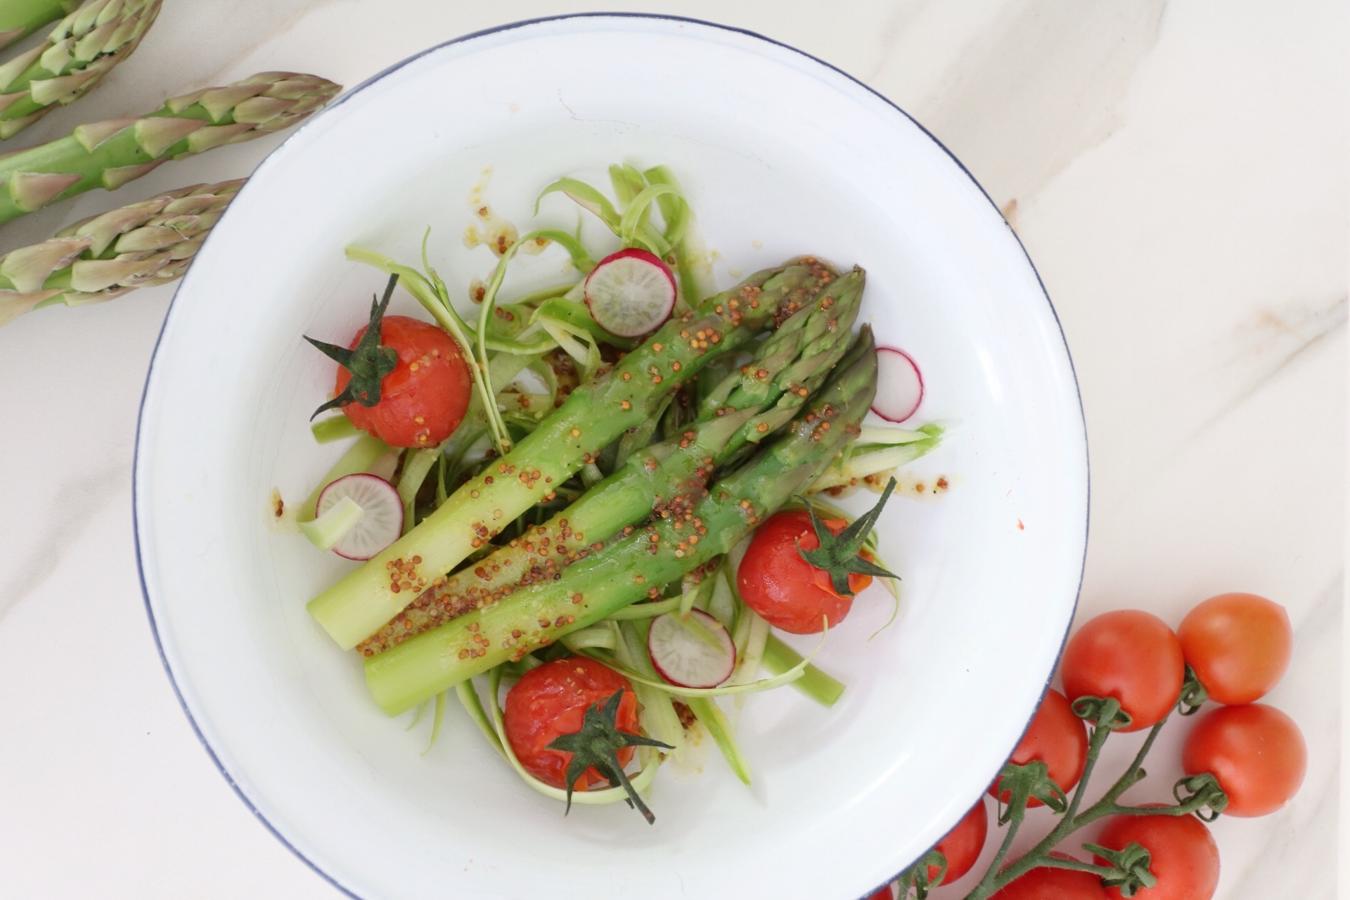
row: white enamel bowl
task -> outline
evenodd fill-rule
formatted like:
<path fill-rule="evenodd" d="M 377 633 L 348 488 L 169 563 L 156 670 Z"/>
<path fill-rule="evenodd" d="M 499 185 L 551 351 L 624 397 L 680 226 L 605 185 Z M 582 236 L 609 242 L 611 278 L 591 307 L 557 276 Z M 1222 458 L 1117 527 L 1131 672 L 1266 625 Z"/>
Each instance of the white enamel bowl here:
<path fill-rule="evenodd" d="M 1088 482 L 1084 428 L 1074 375 L 1056 316 L 1021 245 L 977 183 L 936 140 L 881 96 L 812 57 L 752 34 L 671 18 L 587 15 L 512 25 L 442 45 L 385 71 L 306 124 L 261 165 L 202 250 L 170 309 L 146 384 L 135 469 L 136 532 L 148 610 L 170 676 L 207 749 L 244 802 L 298 855 L 339 888 L 364 897 L 855 898 L 893 875 L 937 840 L 984 790 L 1025 727 L 1050 674 L 1074 609 L 1085 548 Z M 269 524 L 271 490 L 297 501 L 341 449 L 312 443 L 306 418 L 331 384 L 331 364 L 301 342 L 302 333 L 342 341 L 360 322 L 381 276 L 344 260 L 343 246 L 357 240 L 413 262 L 427 225 L 437 266 L 457 292 L 492 268 L 491 255 L 462 241 L 475 184 L 495 212 L 524 226 L 536 191 L 563 172 L 603 180 L 604 164 L 622 159 L 671 165 L 683 179 L 723 286 L 751 269 L 806 251 L 869 271 L 864 319 L 921 363 L 929 391 L 918 417 L 948 424 L 947 443 L 913 468 L 915 480 L 950 479 L 945 496 L 894 501 L 880 529 L 884 557 L 903 575 L 903 607 L 896 624 L 869 640 L 891 611 L 884 593 L 865 593 L 817 659 L 850 686 L 835 709 L 820 709 L 790 689 L 748 697 L 739 713 L 740 740 L 757 776 L 752 791 L 739 786 L 712 748 L 703 748 L 701 771 L 663 769 L 649 798 L 659 820 L 650 828 L 625 807 L 563 809 L 520 784 L 453 707 L 441 740 L 425 755 L 426 729 L 385 718 L 367 698 L 356 658 L 339 653 L 304 613 L 304 601 L 348 566 Z M 541 219 L 571 228 L 576 213 L 552 197 Z M 546 254 L 533 261 L 537 277 L 557 276 L 562 264 Z"/>

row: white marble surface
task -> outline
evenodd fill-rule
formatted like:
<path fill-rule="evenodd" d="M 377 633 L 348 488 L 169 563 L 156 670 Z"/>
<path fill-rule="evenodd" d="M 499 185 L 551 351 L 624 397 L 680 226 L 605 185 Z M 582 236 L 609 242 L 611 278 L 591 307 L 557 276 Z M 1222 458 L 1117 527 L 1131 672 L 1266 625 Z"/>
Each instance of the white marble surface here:
<path fill-rule="evenodd" d="M 930 127 L 980 178 L 1024 239 L 1059 310 L 1079 371 L 1089 426 L 1093 472 L 1092 536 L 1081 613 L 1139 605 L 1175 621 L 1197 599 L 1228 588 L 1263 592 L 1288 605 L 1298 634 L 1293 672 L 1269 699 L 1297 717 L 1310 743 L 1309 777 L 1299 798 L 1268 820 L 1222 820 L 1214 827 L 1224 861 L 1220 897 L 1334 897 L 1339 785 L 1345 534 L 1347 242 L 1347 7 L 1333 0 L 1270 4 L 1095 0 L 843 2 L 822 16 L 811 3 L 683 2 L 678 11 L 759 30 L 816 54 L 867 80 Z M 170 289 L 163 287 L 96 308 L 40 311 L 0 330 L 0 381 L 6 388 L 0 507 L 7 515 L 0 561 L 0 868 L 6 897 L 328 897 L 335 893 L 255 822 L 218 774 L 182 716 L 154 651 L 137 584 L 130 527 L 130 467 L 138 393 Z M 351 83 L 430 43 L 509 19 L 585 9 L 589 4 L 557 1 L 475 5 L 423 0 L 171 0 L 140 52 L 92 98 L 50 117 L 22 140 L 58 135 L 86 116 L 132 114 L 177 91 L 268 68 L 307 69 Z M 275 142 L 259 141 L 160 169 L 126 195 L 244 174 Z M 89 196 L 5 227 L 6 248 L 113 204 L 109 196 Z M 1176 770 L 1177 734 L 1159 742 L 1152 798 L 1160 799 Z M 1107 752 L 1108 771 L 1134 743 L 1126 736 Z"/>

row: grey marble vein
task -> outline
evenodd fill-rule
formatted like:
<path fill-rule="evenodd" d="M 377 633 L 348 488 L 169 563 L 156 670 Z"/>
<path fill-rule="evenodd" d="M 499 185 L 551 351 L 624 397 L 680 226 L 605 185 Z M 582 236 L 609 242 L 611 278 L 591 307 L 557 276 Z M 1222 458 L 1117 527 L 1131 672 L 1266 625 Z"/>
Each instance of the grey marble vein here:
<path fill-rule="evenodd" d="M 31 552 L 11 570 L 15 573 L 0 585 L 0 621 L 59 568 L 64 560 L 64 551 L 74 539 L 87 530 L 93 518 L 126 492 L 130 459 L 119 459 L 97 469 L 62 483 L 49 505 L 50 513 L 43 517 L 44 527 Z"/>
<path fill-rule="evenodd" d="M 1189 434 L 1186 440 L 1191 440 L 1230 414 L 1256 393 L 1275 379 L 1292 364 L 1309 353 L 1329 344 L 1341 336 L 1347 321 L 1347 295 L 1342 295 L 1331 303 L 1303 316 L 1300 324 L 1307 327 L 1299 328 L 1274 314 L 1267 311 L 1257 318 L 1259 322 L 1284 334 L 1293 336 L 1296 342 L 1292 348 L 1263 368 Z"/>

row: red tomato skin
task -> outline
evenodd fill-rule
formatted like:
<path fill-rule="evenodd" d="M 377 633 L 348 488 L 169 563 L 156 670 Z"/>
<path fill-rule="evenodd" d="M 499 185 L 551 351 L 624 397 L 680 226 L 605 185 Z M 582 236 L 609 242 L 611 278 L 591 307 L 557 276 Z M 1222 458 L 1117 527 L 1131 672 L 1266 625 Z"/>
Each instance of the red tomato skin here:
<path fill-rule="evenodd" d="M 958 880 L 970 871 L 978 859 L 986 841 L 988 832 L 988 815 L 986 801 L 982 797 L 934 848 L 943 853 L 947 863 L 947 870 L 943 878 L 942 884 L 950 884 Z M 936 866 L 930 866 L 927 873 L 931 884 L 937 878 L 939 870 Z"/>
<path fill-rule="evenodd" d="M 894 895 L 890 883 L 877 889 L 866 898 L 866 900 L 894 900 Z"/>
<path fill-rule="evenodd" d="M 600 663 L 585 657 L 568 657 L 541 665 L 527 672 L 508 692 L 504 710 L 504 727 L 511 748 L 524 768 L 537 778 L 555 787 L 565 788 L 565 773 L 572 754 L 546 747 L 558 736 L 580 730 L 585 712 L 591 706 L 609 699 L 617 691 L 623 689 L 617 717 L 618 730 L 638 733 L 637 705 L 636 696 L 626 678 Z M 595 768 L 589 768 L 578 781 L 575 788 L 584 790 L 593 784 L 607 781 Z M 633 747 L 620 749 L 618 756 L 621 766 L 631 761 Z"/>
<path fill-rule="evenodd" d="M 1168 715 L 1178 700 L 1184 678 L 1184 661 L 1180 642 L 1174 632 L 1158 617 L 1140 610 L 1116 610 L 1095 617 L 1082 626 L 1067 643 L 1060 665 L 1065 692 L 1072 702 L 1083 696 L 1114 697 L 1132 718 L 1131 725 L 1118 731 L 1131 732 L 1151 727 Z"/>
<path fill-rule="evenodd" d="M 1248 704 L 1260 699 L 1276 685 L 1287 670 L 1292 653 L 1292 627 L 1285 607 L 1258 595 L 1246 593 L 1226 593 L 1209 598 L 1192 609 L 1181 622 L 1178 633 L 1184 656 L 1211 699 L 1219 703 L 1231 705 Z"/>
<path fill-rule="evenodd" d="M 1066 696 L 1050 688 L 1046 693 L 1026 732 L 1008 760 L 1021 765 L 1036 759 L 1046 763 L 1050 778 L 1067 793 L 1077 784 L 1083 773 L 1088 746 L 1088 738 L 1084 722 L 1074 715 Z M 989 789 L 990 796 L 999 797 L 999 779 Z M 1042 805 L 1040 800 L 1031 797 L 1027 805 L 1033 807 Z M 1002 793 L 1005 801 L 1009 795 L 1006 791 Z"/>
<path fill-rule="evenodd" d="M 472 376 L 456 342 L 437 326 L 405 316 L 385 316 L 381 323 L 381 344 L 394 349 L 398 355 L 398 365 L 381 381 L 381 399 L 376 405 L 368 407 L 355 402 L 344 405 L 342 411 L 356 427 L 396 447 L 433 447 L 445 440 L 461 422 L 469 405 Z M 335 383 L 335 394 L 346 388 L 351 374 L 339 365 Z M 363 326 L 353 338 L 349 347 L 354 348 L 366 331 Z"/>
<path fill-rule="evenodd" d="M 1160 816 L 1119 816 L 1109 820 L 1095 843 L 1112 850 L 1119 850 L 1132 843 L 1138 843 L 1150 851 L 1149 869 L 1158 880 L 1155 886 L 1138 890 L 1132 895 L 1139 900 L 1209 900 L 1214 894 L 1219 880 L 1220 864 L 1218 848 L 1208 828 L 1194 816 Z M 1121 900 L 1122 896 L 1118 887 L 1107 887 L 1104 892 L 1112 900 Z M 1097 857 L 1098 864 L 1107 864 L 1104 859 Z"/>
<path fill-rule="evenodd" d="M 1186 738 L 1182 757 L 1183 769 L 1187 775 L 1211 772 L 1229 797 L 1223 814 L 1236 817 L 1257 817 L 1275 812 L 1297 793 L 1306 773 L 1307 752 L 1304 738 L 1296 723 L 1281 711 L 1263 704 L 1219 707 L 1205 714 Z"/>
<path fill-rule="evenodd" d="M 807 512 L 803 510 L 786 510 L 774 514 L 757 527 L 737 572 L 738 589 L 744 602 L 773 626 L 791 633 L 808 634 L 821 632 L 823 620 L 828 619 L 829 627 L 834 628 L 846 617 L 854 597 L 838 595 L 833 589 L 827 573 L 813 566 L 800 556 L 799 549 L 812 550 L 820 545 Z M 857 594 L 871 583 L 871 576 L 850 574 L 850 588 Z M 836 535 L 845 527 L 844 521 L 832 519 L 823 523 Z"/>
<path fill-rule="evenodd" d="M 1104 900 L 1106 894 L 1099 879 L 1091 873 L 1044 867 L 1032 869 L 992 895 L 991 900 Z M 1051 854 L 1066 859 L 1071 858 L 1064 854 L 1056 853 Z"/>

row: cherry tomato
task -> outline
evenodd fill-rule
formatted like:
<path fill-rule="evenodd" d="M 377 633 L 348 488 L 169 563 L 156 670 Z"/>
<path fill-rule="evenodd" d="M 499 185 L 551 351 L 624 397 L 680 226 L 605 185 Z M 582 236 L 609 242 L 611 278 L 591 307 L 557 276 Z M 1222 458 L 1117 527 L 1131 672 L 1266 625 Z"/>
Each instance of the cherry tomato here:
<path fill-rule="evenodd" d="M 1284 674 L 1290 661 L 1292 645 L 1292 627 L 1284 607 L 1258 595 L 1246 593 L 1226 593 L 1205 600 L 1189 612 L 1180 624 L 1178 634 L 1185 659 L 1211 698 L 1222 704 L 1246 704 L 1258 700 L 1271 690 Z"/>
<path fill-rule="evenodd" d="M 889 883 L 877 889 L 871 894 L 865 900 L 894 900 L 894 895 L 890 884 Z"/>
<path fill-rule="evenodd" d="M 1046 764 L 1049 777 L 1066 792 L 1072 790 L 1082 775 L 1086 760 L 1088 741 L 1085 724 L 1073 713 L 1068 701 L 1063 694 L 1052 689 L 1047 691 L 1026 732 L 1008 760 L 1019 765 L 1038 759 Z M 991 796 L 999 797 L 999 779 L 988 789 Z M 1031 797 L 1028 806 L 1039 806 L 1042 802 Z M 1010 794 L 1003 790 L 1001 799 L 1006 802 Z"/>
<path fill-rule="evenodd" d="M 1138 843 L 1150 852 L 1149 870 L 1158 879 L 1154 887 L 1139 889 L 1132 896 L 1141 900 L 1209 900 L 1216 890 L 1220 866 L 1218 848 L 1208 828 L 1194 816 L 1132 816 L 1119 816 L 1109 820 L 1096 843 L 1109 849 L 1120 850 L 1132 843 Z M 1105 894 L 1114 900 L 1122 897 L 1119 888 L 1108 887 Z M 1106 860 L 1097 857 L 1098 864 L 1105 864 Z"/>
<path fill-rule="evenodd" d="M 942 884 L 951 884 L 967 874 L 976 862 L 984 846 L 988 830 L 988 816 L 985 801 L 982 797 L 943 839 L 934 848 L 946 857 L 947 868 L 942 880 Z M 936 866 L 929 866 L 927 875 L 931 883 L 935 881 L 939 871 Z"/>
<path fill-rule="evenodd" d="M 513 751 L 524 768 L 542 781 L 556 787 L 565 787 L 565 773 L 572 753 L 547 748 L 560 735 L 580 731 L 586 710 L 594 704 L 603 703 L 619 690 L 625 691 L 619 705 L 616 724 L 620 731 L 638 733 L 637 705 L 636 696 L 626 678 L 600 663 L 586 657 L 568 657 L 541 665 L 527 672 L 508 692 L 504 709 L 505 733 Z M 598 782 L 609 783 L 595 768 L 589 768 L 577 782 L 576 789 L 584 789 Z M 633 747 L 624 747 L 618 753 L 619 764 L 626 765 L 632 757 Z"/>
<path fill-rule="evenodd" d="M 1092 873 L 1047 867 L 1039 867 L 1030 870 L 991 896 L 991 900 L 1104 900 L 1106 894 L 1099 879 Z M 1064 859 L 1072 858 L 1055 852 L 1051 855 Z"/>
<path fill-rule="evenodd" d="M 1114 697 L 1131 717 L 1131 724 L 1119 731 L 1136 731 L 1150 727 L 1163 719 L 1178 701 L 1184 678 L 1184 662 L 1180 642 L 1170 628 L 1157 616 L 1138 610 L 1119 610 L 1100 615 L 1088 621 L 1068 642 L 1061 660 L 1061 672 L 1066 693 L 1071 701 L 1084 696 Z"/>
<path fill-rule="evenodd" d="M 772 515 L 756 529 L 737 573 L 738 588 L 745 603 L 773 626 L 792 633 L 805 634 L 820 632 L 827 617 L 831 629 L 844 619 L 851 608 L 853 596 L 840 596 L 832 587 L 827 573 L 802 559 L 798 549 L 811 550 L 820 546 L 808 513 L 804 510 L 787 510 Z M 869 575 L 849 574 L 849 585 L 856 595 L 872 582 Z M 843 520 L 829 519 L 823 522 L 836 535 L 847 525 Z"/>
<path fill-rule="evenodd" d="M 1212 773 L 1229 798 L 1225 814 L 1240 817 L 1262 816 L 1278 810 L 1299 790 L 1305 774 L 1307 753 L 1304 739 L 1296 723 L 1281 711 L 1263 704 L 1219 707 L 1204 715 L 1186 739 L 1183 749 L 1183 768 L 1186 774 Z"/>
<path fill-rule="evenodd" d="M 445 440 L 461 422 L 469 405 L 472 376 L 455 340 L 437 326 L 405 316 L 385 316 L 381 322 L 381 344 L 394 349 L 398 356 L 397 366 L 381 381 L 381 400 L 370 408 L 355 402 L 344 405 L 341 409 L 355 426 L 396 447 L 433 447 Z M 334 392 L 339 394 L 350 381 L 350 373 L 339 365 Z M 365 332 L 364 326 L 355 335 L 350 345 L 353 349 Z"/>

